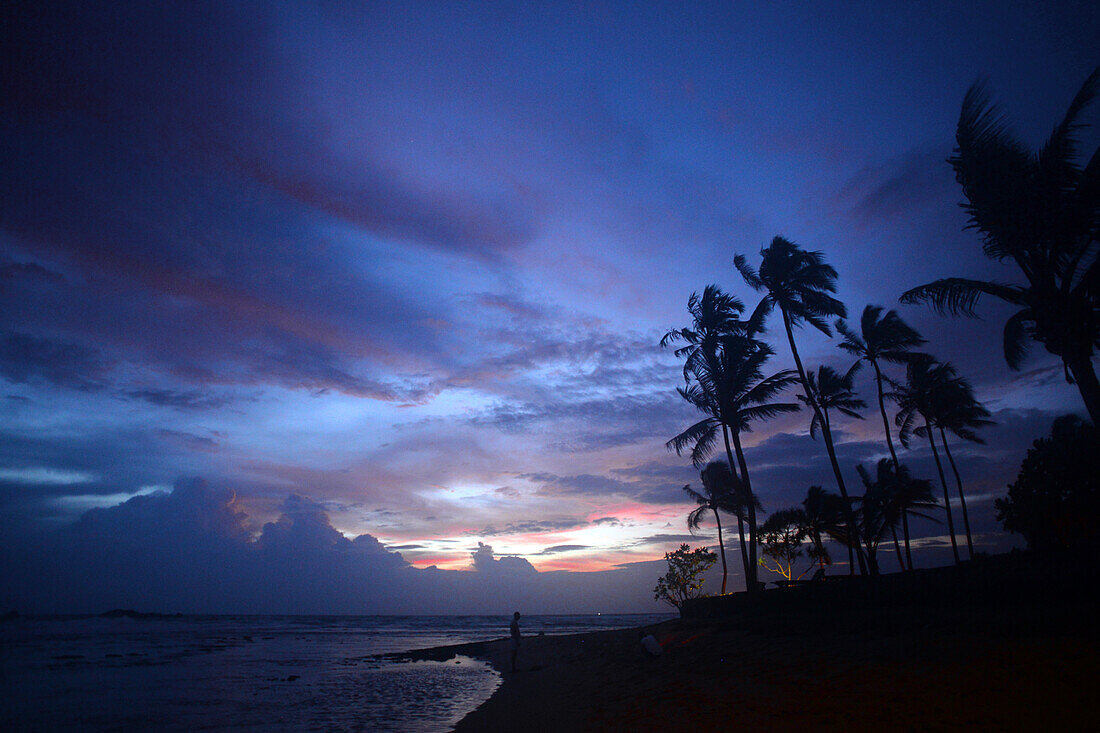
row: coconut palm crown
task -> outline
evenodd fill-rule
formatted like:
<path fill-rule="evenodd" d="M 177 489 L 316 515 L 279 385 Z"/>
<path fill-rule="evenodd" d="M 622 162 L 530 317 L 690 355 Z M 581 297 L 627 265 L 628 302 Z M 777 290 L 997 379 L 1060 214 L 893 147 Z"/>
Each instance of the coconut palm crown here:
<path fill-rule="evenodd" d="M 981 232 L 985 254 L 994 260 L 1014 263 L 1027 281 L 1022 285 L 958 278 L 945 278 L 910 289 L 900 297 L 903 303 L 927 302 L 940 313 L 971 316 L 983 295 L 997 298 L 1020 308 L 1004 324 L 1003 355 L 1011 369 L 1019 369 L 1030 341 L 1036 341 L 1062 360 L 1067 382 L 1076 383 L 1094 424 L 1100 424 L 1100 385 L 1090 359 L 1100 345 L 1100 195 L 1100 147 L 1094 152 L 1083 167 L 1078 160 L 1076 133 L 1084 126 L 1081 117 L 1100 92 L 1100 66 L 1085 81 L 1062 118 L 1040 150 L 1032 153 L 1006 129 L 1002 112 L 990 102 L 986 84 L 977 82 L 966 93 L 958 122 L 954 154 L 949 159 L 966 200 L 962 205 L 969 217 L 969 227 Z"/>
<path fill-rule="evenodd" d="M 807 373 L 808 396 L 798 395 L 799 401 L 809 404 L 812 399 L 821 410 L 815 411 L 811 420 L 810 431 L 811 437 L 816 437 L 817 431 L 824 427 L 832 427 L 829 414 L 829 410 L 836 410 L 849 417 L 857 419 L 865 419 L 857 410 L 864 408 L 867 404 L 853 392 L 853 375 L 851 371 L 842 376 L 829 366 L 820 366 L 815 376 L 813 372 Z"/>

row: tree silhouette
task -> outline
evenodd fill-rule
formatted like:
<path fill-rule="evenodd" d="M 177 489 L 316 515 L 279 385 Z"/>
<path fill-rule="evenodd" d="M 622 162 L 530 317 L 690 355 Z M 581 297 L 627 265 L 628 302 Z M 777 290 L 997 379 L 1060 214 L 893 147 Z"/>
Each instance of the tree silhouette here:
<path fill-rule="evenodd" d="M 701 297 L 694 291 L 689 298 L 688 310 L 692 317 L 692 327 L 669 330 L 660 341 L 661 348 L 680 341 L 686 344 L 675 350 L 675 356 L 685 358 L 683 373 L 685 383 L 690 381 L 691 373 L 697 362 L 717 352 L 721 337 L 734 334 L 749 335 L 757 331 L 747 322 L 740 320 L 740 315 L 744 310 L 744 304 L 734 296 L 723 292 L 717 285 L 707 285 Z"/>
<path fill-rule="evenodd" d="M 718 557 L 705 547 L 691 548 L 686 544 L 681 544 L 677 550 L 665 553 L 668 568 L 666 574 L 659 579 L 654 589 L 654 598 L 680 609 L 685 601 L 702 596 L 703 574 L 716 563 Z"/>
<path fill-rule="evenodd" d="M 696 502 L 697 506 L 688 516 L 687 523 L 690 531 L 696 530 L 708 513 L 712 513 L 717 527 L 723 575 L 721 594 L 725 596 L 727 583 L 727 567 L 720 512 L 737 515 L 740 525 L 744 511 L 740 505 L 742 491 L 739 479 L 733 474 L 725 461 L 712 461 L 699 473 L 703 492 L 697 492 L 688 485 L 683 486 L 683 491 Z M 742 553 L 744 557 L 744 539 L 742 535 Z M 743 536 L 743 525 L 741 531 Z"/>
<path fill-rule="evenodd" d="M 760 543 L 764 557 L 760 559 L 760 563 L 765 569 L 781 574 L 787 581 L 793 581 L 801 578 L 812 564 L 796 576 L 794 575 L 796 561 L 803 555 L 802 546 L 808 535 L 806 518 L 802 510 L 797 508 L 791 508 L 778 511 L 770 515 L 760 527 Z M 772 560 L 772 566 L 767 564 L 768 559 Z"/>
<path fill-rule="evenodd" d="M 824 262 L 823 253 L 803 250 L 789 240 L 776 236 L 767 248 L 761 250 L 761 264 L 755 272 L 743 255 L 736 255 L 734 265 L 748 285 L 764 295 L 750 320 L 762 323 L 767 314 L 776 309 L 780 311 L 789 345 L 804 392 L 822 430 L 827 451 L 837 484 L 845 503 L 846 518 L 851 526 L 855 526 L 853 509 L 836 456 L 832 433 L 817 404 L 812 398 L 806 372 L 802 364 L 793 335 L 793 328 L 805 322 L 827 335 L 831 335 L 828 318 L 847 315 L 843 303 L 832 296 L 836 291 L 836 270 Z M 861 569 L 866 573 L 866 562 L 862 548 L 857 545 L 856 550 Z"/>
<path fill-rule="evenodd" d="M 907 363 L 914 355 L 914 350 L 926 342 L 919 333 L 906 324 L 893 309 L 882 315 L 882 306 L 866 305 L 861 317 L 859 332 L 854 331 L 842 318 L 836 321 L 837 331 L 844 337 L 838 347 L 858 357 L 848 373 L 857 372 L 865 362 L 873 367 L 878 401 L 888 448 L 896 469 L 900 467 L 885 406 L 885 395 L 881 362 L 901 364 Z M 902 514 L 902 527 L 907 567 L 911 570 L 913 566 L 907 514 Z"/>
<path fill-rule="evenodd" d="M 903 303 L 928 302 L 940 313 L 971 316 L 982 295 L 998 298 L 1020 308 L 1005 324 L 1003 342 L 1005 360 L 1012 369 L 1019 369 L 1030 339 L 1038 342 L 1062 360 L 1067 381 L 1076 384 L 1094 424 L 1100 424 L 1100 385 L 1090 359 L 1100 341 L 1100 263 L 1096 246 L 1100 225 L 1100 148 L 1093 153 L 1083 168 L 1078 161 L 1076 133 L 1084 126 L 1081 116 L 1100 91 L 1100 66 L 1085 81 L 1052 134 L 1037 153 L 1032 153 L 1006 129 L 1001 111 L 990 103 L 985 83 L 972 85 L 964 99 L 956 131 L 957 146 L 949 161 L 963 190 L 970 227 L 982 233 L 984 253 L 993 260 L 1014 262 L 1028 283 L 1024 286 L 960 278 L 945 278 L 913 288 L 900 296 Z"/>
<path fill-rule="evenodd" d="M 905 383 L 893 383 L 894 389 L 890 396 L 899 405 L 895 421 L 899 429 L 899 437 L 903 445 L 908 447 L 912 434 L 927 436 L 944 494 L 944 505 L 954 560 L 957 564 L 960 560 L 946 480 L 930 424 L 937 411 L 938 401 L 942 400 L 943 385 L 955 374 L 950 365 L 938 364 L 930 356 L 909 361 L 907 366 Z M 924 424 L 920 425 L 918 420 L 923 420 Z"/>
<path fill-rule="evenodd" d="M 960 473 L 949 448 L 946 431 L 950 431 L 962 439 L 978 443 L 985 443 L 976 433 L 976 429 L 992 424 L 989 411 L 976 399 L 971 385 L 964 379 L 954 374 L 950 367 L 945 367 L 936 393 L 932 424 L 939 432 L 944 451 L 956 481 L 967 543 L 969 558 L 974 558 L 973 543 L 964 491 Z"/>
<path fill-rule="evenodd" d="M 1049 437 L 1037 439 L 1028 451 L 1015 481 L 1008 486 L 1007 495 L 994 501 L 998 519 L 1006 531 L 1022 534 L 1031 549 L 1041 552 L 1056 550 L 1093 551 L 1100 532 L 1096 521 L 1100 508 L 1100 431 L 1074 415 L 1065 415 L 1055 420 Z"/>
<path fill-rule="evenodd" d="M 864 494 L 860 499 L 860 536 L 866 547 L 869 566 L 872 574 L 878 574 L 877 551 L 886 534 L 898 525 L 904 512 L 911 512 L 921 517 L 920 509 L 939 508 L 931 495 L 931 486 L 928 481 L 912 478 L 904 466 L 897 468 L 891 459 L 883 458 L 876 464 L 876 473 L 873 478 L 863 465 L 858 465 L 857 469 L 864 487 Z"/>
<path fill-rule="evenodd" d="M 703 354 L 693 365 L 690 384 L 676 389 L 682 398 L 706 416 L 667 442 L 666 447 L 680 455 L 690 446 L 693 465 L 699 467 L 714 452 L 718 437 L 722 437 L 728 461 L 732 466 L 735 454 L 747 500 L 747 517 L 749 525 L 749 565 L 746 581 L 751 592 L 757 590 L 755 538 L 757 529 L 756 516 L 756 502 L 740 437 L 742 432 L 751 431 L 751 422 L 799 410 L 798 404 L 772 402 L 774 398 L 795 380 L 795 374 L 787 370 L 763 378 L 762 366 L 774 354 L 767 345 L 751 337 L 728 335 L 721 337 L 716 352 Z"/>
<path fill-rule="evenodd" d="M 826 535 L 848 546 L 851 541 L 851 534 L 844 523 L 843 498 L 837 494 L 825 491 L 822 486 L 810 486 L 802 503 L 802 508 L 806 532 L 811 544 L 808 555 L 817 562 L 822 570 L 832 562 L 823 541 Z"/>

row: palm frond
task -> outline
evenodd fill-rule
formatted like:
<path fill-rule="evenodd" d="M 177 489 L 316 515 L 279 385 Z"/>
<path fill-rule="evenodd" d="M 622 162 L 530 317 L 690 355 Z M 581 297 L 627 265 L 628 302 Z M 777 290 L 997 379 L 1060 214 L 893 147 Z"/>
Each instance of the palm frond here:
<path fill-rule="evenodd" d="M 1003 335 L 1003 349 L 1006 362 L 1011 369 L 1018 370 L 1028 350 L 1028 324 L 1033 321 L 1031 309 L 1024 309 L 1013 314 L 1005 323 Z"/>
<path fill-rule="evenodd" d="M 929 303 L 939 314 L 963 315 L 976 318 L 974 308 L 983 293 L 1017 305 L 1024 305 L 1024 290 L 1017 286 L 960 278 L 945 278 L 910 289 L 902 294 L 899 299 L 903 304 Z"/>
<path fill-rule="evenodd" d="M 744 255 L 739 254 L 734 257 L 734 266 L 748 285 L 756 291 L 760 291 L 763 287 L 762 283 L 757 272 L 748 264 L 747 259 Z"/>

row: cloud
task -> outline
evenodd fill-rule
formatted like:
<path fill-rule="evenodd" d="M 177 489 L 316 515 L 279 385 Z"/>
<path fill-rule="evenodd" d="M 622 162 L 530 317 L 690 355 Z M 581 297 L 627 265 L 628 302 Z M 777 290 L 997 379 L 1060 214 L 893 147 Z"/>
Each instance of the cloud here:
<path fill-rule="evenodd" d="M 534 574 L 538 572 L 531 563 L 524 558 L 515 556 L 496 557 L 492 547 L 479 542 L 477 548 L 471 553 L 472 567 L 477 572 L 493 575 L 522 576 Z"/>
<path fill-rule="evenodd" d="M 181 410 L 204 410 L 220 408 L 231 402 L 233 398 L 222 395 L 214 395 L 194 390 L 152 389 L 126 391 L 125 396 L 130 398 L 147 402 L 154 405 L 171 407 Z"/>
<path fill-rule="evenodd" d="M 8 333 L 0 337 L 0 376 L 16 383 L 40 383 L 83 390 L 97 390 L 103 388 L 105 379 L 111 366 L 98 350 L 73 343 L 58 342 L 24 333 Z"/>
<path fill-rule="evenodd" d="M 864 226 L 876 223 L 888 223 L 911 218 L 915 212 L 944 202 L 945 198 L 954 194 L 953 182 L 949 167 L 946 163 L 947 150 L 938 149 L 915 149 L 879 165 L 864 166 L 841 190 L 839 198 L 850 206 L 850 216 Z"/>
<path fill-rule="evenodd" d="M 540 573 L 522 556 L 497 557 L 491 546 L 480 542 L 471 553 L 471 571 L 412 568 L 393 547 L 387 548 L 369 533 L 349 539 L 333 528 L 323 505 L 302 495 L 290 495 L 281 504 L 279 516 L 257 531 L 232 490 L 213 487 L 199 479 L 180 479 L 171 490 L 135 496 L 116 506 L 88 510 L 75 524 L 32 535 L 0 534 L 0 607 L 29 612 L 99 612 L 116 606 L 167 612 L 270 613 L 509 613 L 516 608 L 535 609 L 542 613 L 657 610 L 650 593 L 655 576 L 652 565 L 637 563 L 632 568 L 590 573 L 559 571 Z M 585 549 L 578 544 L 548 547 L 542 554 L 558 554 Z"/>
<path fill-rule="evenodd" d="M 513 535 L 517 534 L 544 533 L 572 529 L 584 524 L 584 521 L 572 518 L 565 518 L 554 520 L 531 520 L 511 522 L 501 527 L 489 526 L 477 531 L 469 531 L 465 534 L 480 536 Z"/>
<path fill-rule="evenodd" d="M 65 283 L 65 277 L 59 273 L 33 262 L 13 262 L 0 265 L 0 287 L 9 282 L 24 280 L 39 281 L 52 284 Z"/>
<path fill-rule="evenodd" d="M 692 534 L 675 534 L 662 533 L 652 535 L 639 539 L 635 544 L 639 546 L 650 545 L 662 545 L 670 543 L 696 543 L 700 542 L 700 537 Z"/>
<path fill-rule="evenodd" d="M 591 546 L 586 545 L 572 544 L 563 544 L 545 548 L 538 553 L 540 555 L 550 555 L 587 549 Z"/>

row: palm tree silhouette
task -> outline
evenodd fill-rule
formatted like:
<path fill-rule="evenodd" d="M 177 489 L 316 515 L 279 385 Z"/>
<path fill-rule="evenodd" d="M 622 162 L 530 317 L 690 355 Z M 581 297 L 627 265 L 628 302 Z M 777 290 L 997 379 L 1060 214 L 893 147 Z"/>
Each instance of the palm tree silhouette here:
<path fill-rule="evenodd" d="M 809 383 L 794 340 L 793 328 L 806 322 L 827 335 L 832 335 L 827 318 L 835 316 L 843 317 L 847 314 L 843 303 L 832 296 L 836 289 L 837 274 L 834 268 L 824 262 L 822 252 L 806 251 L 784 238 L 776 236 L 767 248 L 761 250 L 761 263 L 758 271 L 753 270 L 744 255 L 736 255 L 734 265 L 748 285 L 764 295 L 750 320 L 762 323 L 767 314 L 776 308 L 780 310 L 785 330 L 801 384 L 823 432 L 826 448 L 838 487 L 845 502 L 846 518 L 851 526 L 855 525 L 852 506 L 836 456 L 831 429 L 821 414 L 821 409 L 811 397 Z M 862 548 L 857 546 L 856 551 L 862 572 L 866 572 L 866 562 Z"/>
<path fill-rule="evenodd" d="M 798 395 L 799 400 L 808 405 L 815 403 L 819 409 L 815 411 L 811 420 L 810 433 L 811 437 L 816 437 L 816 432 L 832 428 L 829 410 L 834 409 L 850 417 L 857 419 L 865 419 L 856 410 L 866 408 L 866 403 L 853 392 L 852 385 L 854 374 L 850 371 L 842 376 L 829 366 L 820 366 L 816 375 L 812 372 L 807 374 L 807 395 Z"/>
<path fill-rule="evenodd" d="M 717 528 L 723 574 L 721 594 L 725 595 L 727 583 L 727 568 L 720 511 L 735 515 L 738 519 L 739 525 L 742 556 L 746 558 L 743 522 L 745 497 L 741 487 L 741 483 L 725 461 L 714 461 L 706 465 L 700 473 L 702 492 L 695 491 L 688 484 L 682 488 L 698 505 L 688 516 L 687 522 L 690 532 L 696 530 L 709 512 L 713 513 Z"/>
<path fill-rule="evenodd" d="M 805 528 L 811 543 L 810 556 L 817 561 L 823 572 L 826 565 L 831 564 L 831 559 L 823 542 L 824 536 L 829 536 L 848 546 L 851 540 L 850 534 L 843 522 L 843 500 L 840 495 L 825 491 L 822 486 L 810 486 L 802 503 L 805 522 Z"/>
<path fill-rule="evenodd" d="M 872 574 L 878 574 L 877 551 L 887 534 L 897 526 L 904 512 L 911 512 L 923 517 L 919 510 L 938 507 L 931 494 L 931 486 L 928 481 L 912 478 L 905 466 L 897 467 L 890 459 L 881 458 L 876 465 L 876 474 L 873 479 L 863 464 L 856 466 L 866 493 L 860 498 L 860 536 L 866 547 L 868 562 Z"/>
<path fill-rule="evenodd" d="M 896 468 L 900 468 L 885 407 L 885 396 L 880 362 L 903 364 L 915 356 L 913 350 L 926 343 L 919 333 L 905 323 L 895 311 L 891 310 L 882 316 L 882 306 L 867 305 L 862 314 L 858 333 L 842 319 L 836 320 L 837 331 L 844 337 L 839 347 L 856 356 L 857 360 L 849 370 L 850 374 L 858 371 L 865 362 L 871 365 L 874 371 L 878 402 L 889 452 Z M 907 514 L 902 515 L 902 528 L 907 566 L 912 570 L 912 558 Z"/>
<path fill-rule="evenodd" d="M 817 430 L 833 429 L 829 410 L 835 409 L 848 416 L 858 419 L 865 419 L 856 410 L 866 407 L 866 403 L 855 395 L 852 389 L 854 374 L 851 369 L 843 377 L 830 367 L 820 366 L 816 375 L 812 372 L 808 372 L 806 383 L 808 397 L 799 394 L 798 399 L 804 403 L 810 404 L 812 399 L 820 409 L 811 417 L 810 432 L 811 438 L 816 438 Z M 849 562 L 851 568 L 853 545 L 848 544 Z"/>
<path fill-rule="evenodd" d="M 948 365 L 936 363 L 931 356 L 911 360 L 907 366 L 905 383 L 892 383 L 894 390 L 889 396 L 898 404 L 898 412 L 894 420 L 899 429 L 899 437 L 903 445 L 908 447 L 912 433 L 927 437 L 944 493 L 944 506 L 955 563 L 961 562 L 957 544 L 949 495 L 942 465 L 933 435 L 932 425 L 945 384 L 954 375 L 954 370 Z M 924 419 L 924 424 L 920 425 L 917 419 Z"/>
<path fill-rule="evenodd" d="M 750 335 L 760 329 L 752 329 L 750 323 L 740 320 L 740 315 L 744 310 L 743 302 L 714 285 L 707 285 L 701 297 L 694 291 L 689 298 L 688 310 L 692 317 L 691 328 L 671 329 L 661 338 L 660 347 L 666 347 L 672 343 L 683 341 L 686 345 L 675 350 L 675 357 L 686 357 L 683 369 L 684 382 L 688 382 L 693 368 L 699 360 L 717 352 L 719 339 L 724 336 L 733 334 Z"/>
<path fill-rule="evenodd" d="M 976 433 L 977 428 L 992 424 L 989 411 L 977 400 L 969 382 L 956 374 L 953 368 L 945 363 L 938 373 L 931 425 L 938 430 L 944 451 L 956 480 L 969 557 L 973 558 L 973 544 L 964 492 L 959 471 L 948 446 L 946 431 L 950 431 L 962 439 L 978 443 L 985 443 Z M 923 428 L 917 428 L 915 432 L 920 434 Z"/>
<path fill-rule="evenodd" d="M 974 309 L 983 294 L 1000 299 L 1020 308 L 1004 325 L 1004 359 L 1012 369 L 1018 369 L 1031 338 L 1062 360 L 1067 382 L 1076 383 L 1093 423 L 1100 424 L 1100 385 L 1090 359 L 1100 342 L 1100 263 L 1095 246 L 1100 228 L 1100 148 L 1083 168 L 1078 162 L 1076 133 L 1084 126 L 1079 118 L 1100 92 L 1100 66 L 1085 81 L 1051 135 L 1038 153 L 1032 153 L 1005 128 L 1002 112 L 990 102 L 985 83 L 971 85 L 964 99 L 956 131 L 957 147 L 949 160 L 963 189 L 970 226 L 982 233 L 984 253 L 993 260 L 1014 262 L 1028 281 L 1025 286 L 950 277 L 912 288 L 900 297 L 902 303 L 928 302 L 940 313 L 975 316 Z"/>
<path fill-rule="evenodd" d="M 706 416 L 667 442 L 666 447 L 679 455 L 690 446 L 693 465 L 700 467 L 713 452 L 721 434 L 729 463 L 733 465 L 735 455 L 745 493 L 749 499 L 746 503 L 749 527 L 749 566 L 746 581 L 751 592 L 758 590 L 757 577 L 756 537 L 757 533 L 756 502 L 740 438 L 741 432 L 749 432 L 753 421 L 772 417 L 800 409 L 796 403 L 780 403 L 771 401 L 797 378 L 789 369 L 763 378 L 763 365 L 774 353 L 768 345 L 747 336 L 726 335 L 721 338 L 716 352 L 703 355 L 695 361 L 691 373 L 692 383 L 676 389 L 682 398 Z"/>

